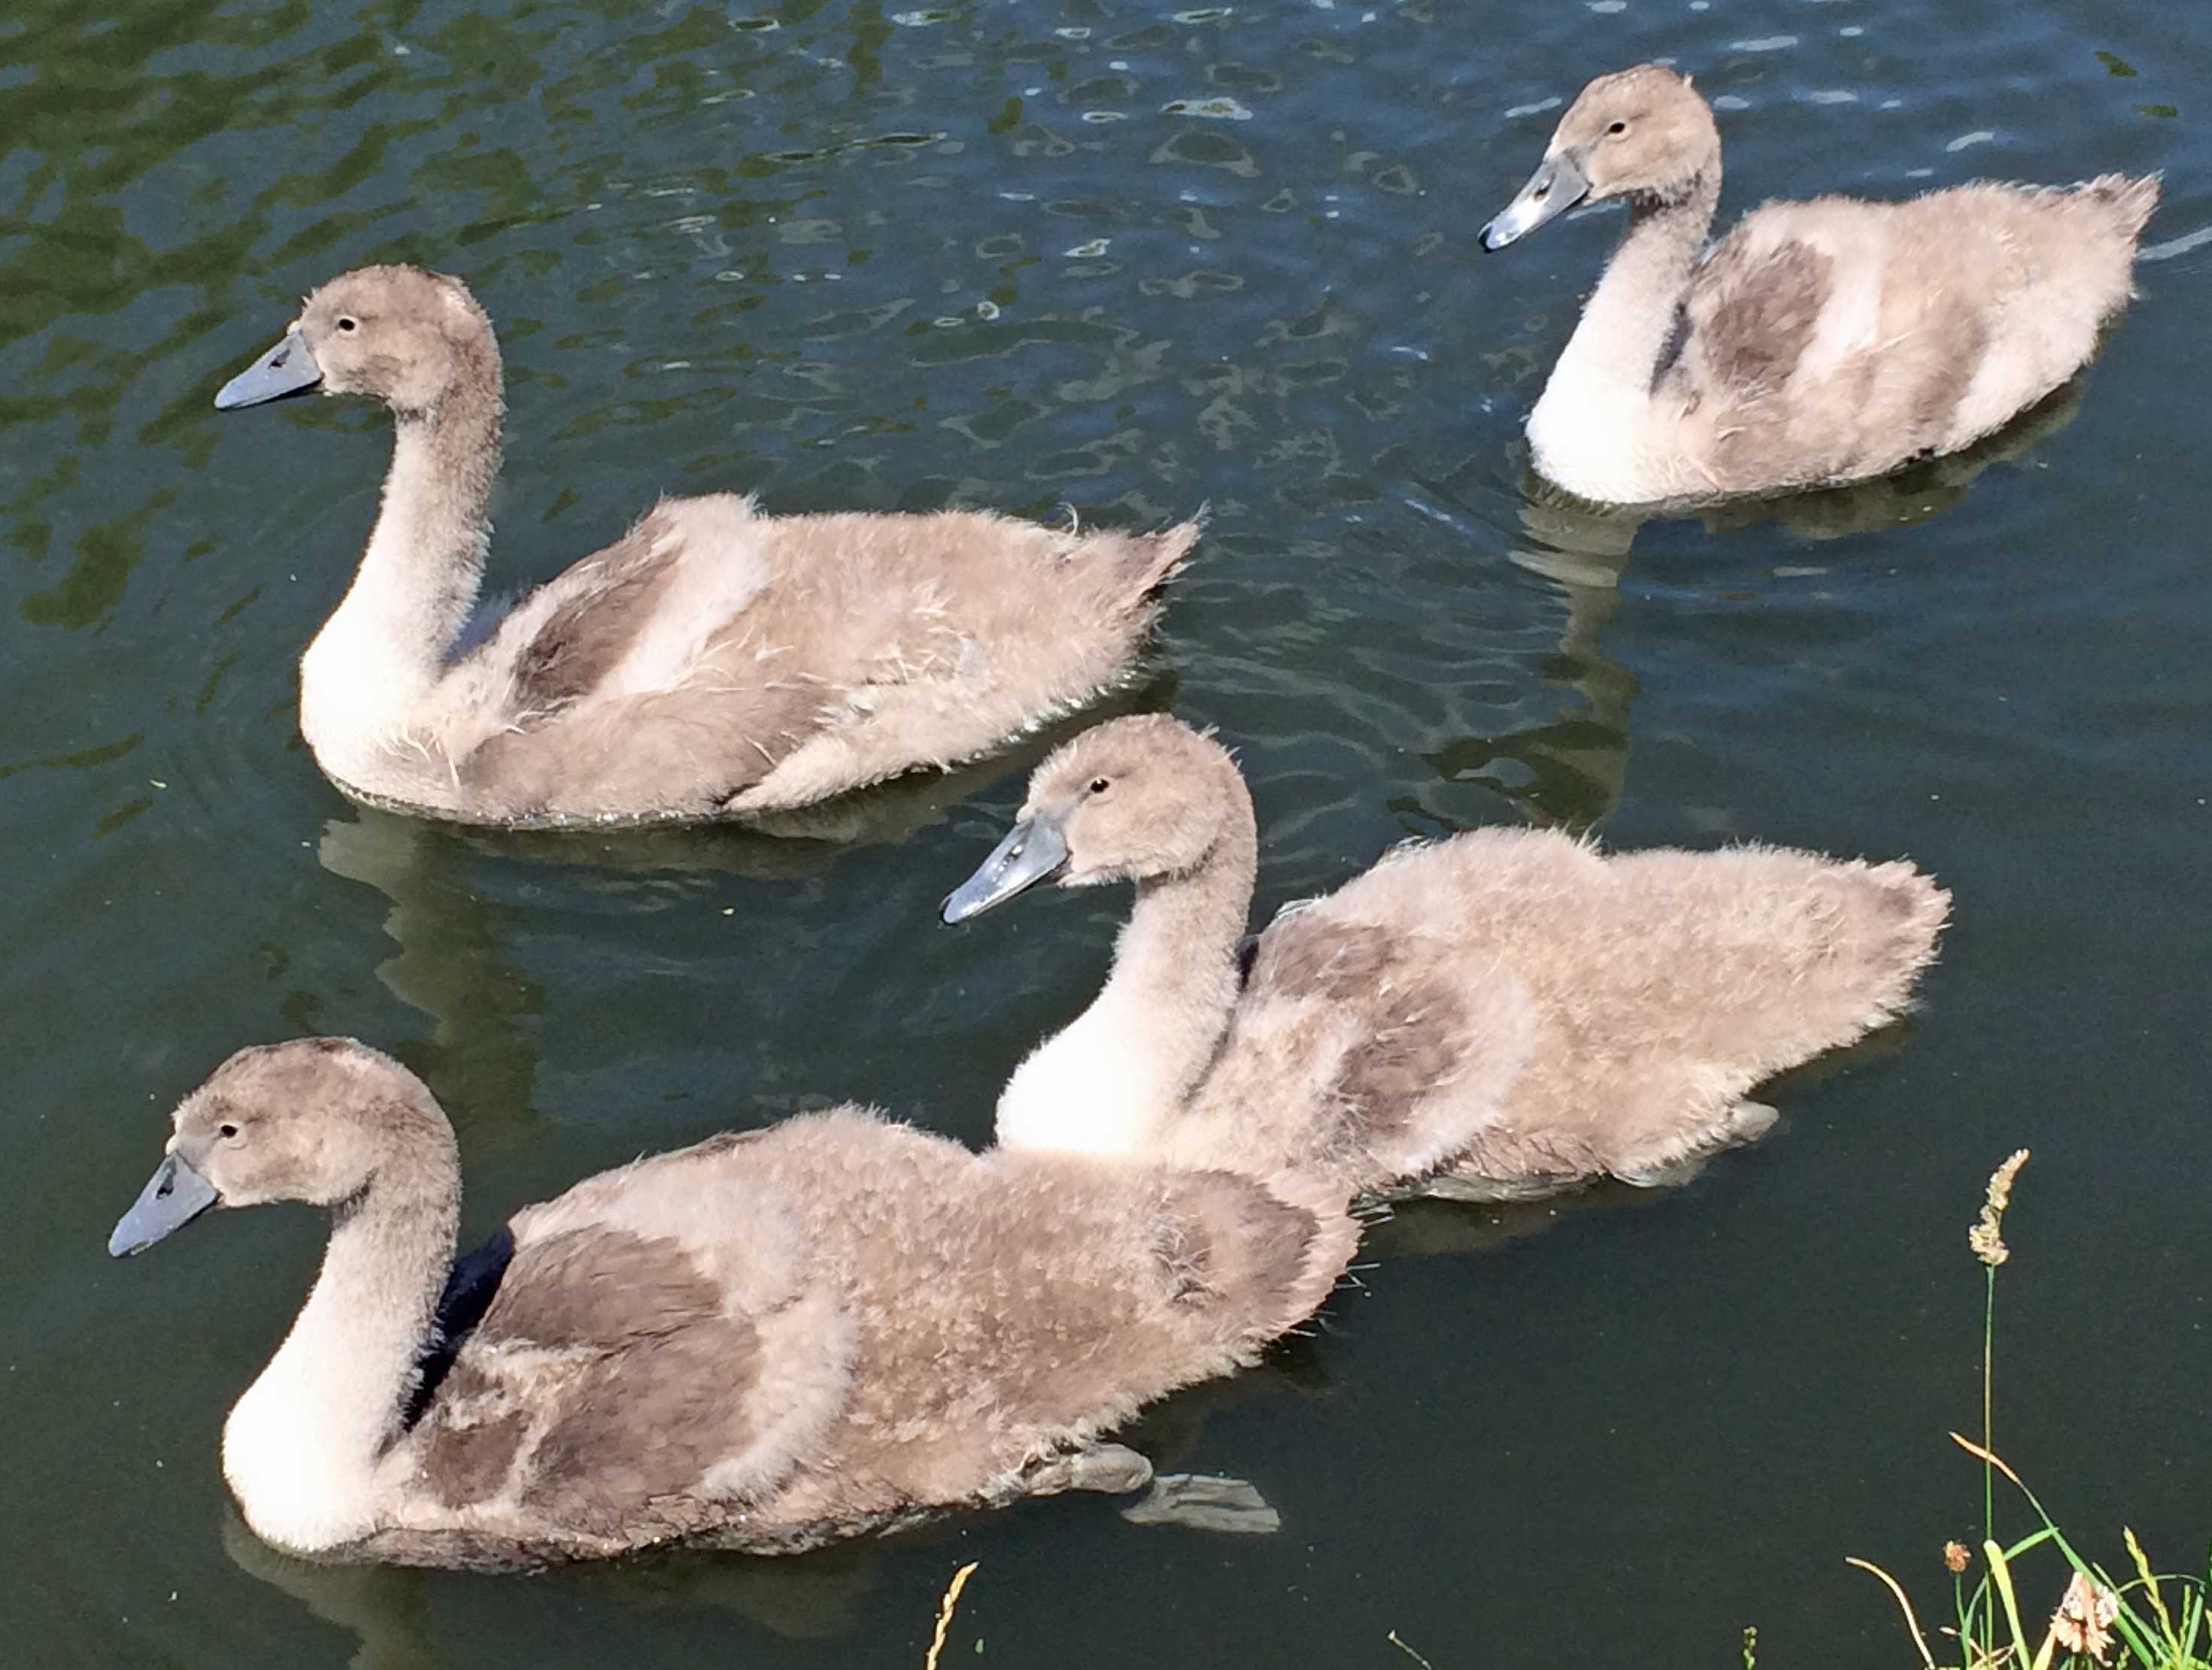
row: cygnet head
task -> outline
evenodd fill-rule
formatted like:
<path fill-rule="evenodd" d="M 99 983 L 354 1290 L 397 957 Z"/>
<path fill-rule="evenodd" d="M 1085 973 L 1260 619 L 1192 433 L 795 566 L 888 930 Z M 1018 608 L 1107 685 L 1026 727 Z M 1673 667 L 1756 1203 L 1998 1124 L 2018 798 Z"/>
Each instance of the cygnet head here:
<path fill-rule="evenodd" d="M 1245 796 L 1236 764 L 1225 747 L 1165 714 L 1119 718 L 1085 732 L 1054 751 L 1036 769 L 1015 826 L 969 879 L 945 900 L 941 916 L 950 924 L 979 914 L 1048 877 L 1066 887 L 1184 874 L 1207 859 L 1244 805 Z"/>
<path fill-rule="evenodd" d="M 108 1245 L 112 1254 L 123 1257 L 149 1247 L 212 1206 L 239 1207 L 283 1200 L 335 1208 L 362 1197 L 395 1156 L 421 1152 L 426 1142 L 448 1156 L 453 1148 L 450 1126 L 420 1080 L 394 1060 L 350 1039 L 313 1038 L 242 1049 L 178 1106 L 164 1159 L 131 1209 L 118 1224 Z"/>
<path fill-rule="evenodd" d="M 1482 229 L 1480 240 L 1486 250 L 1503 248 L 1580 202 L 1623 197 L 1661 203 L 1677 202 L 1719 165 L 1720 139 L 1711 110 L 1687 78 L 1663 65 L 1645 63 L 1589 82 L 1563 117 L 1534 176 L 1504 210 Z"/>
<path fill-rule="evenodd" d="M 359 268 L 335 277 L 306 297 L 301 313 L 280 342 L 220 390 L 214 403 L 222 410 L 258 404 L 319 388 L 327 394 L 363 394 L 383 401 L 404 418 L 432 414 L 465 381 L 498 383 L 498 353 L 489 319 L 460 280 L 412 266 L 383 265 Z"/>

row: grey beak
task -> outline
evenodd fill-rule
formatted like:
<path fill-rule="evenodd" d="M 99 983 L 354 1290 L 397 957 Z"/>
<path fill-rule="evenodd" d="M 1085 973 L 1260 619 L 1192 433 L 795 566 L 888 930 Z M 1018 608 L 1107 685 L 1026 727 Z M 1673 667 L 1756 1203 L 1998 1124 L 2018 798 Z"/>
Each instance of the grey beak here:
<path fill-rule="evenodd" d="M 1483 228 L 1480 235 L 1482 246 L 1490 252 L 1501 249 L 1554 218 L 1583 199 L 1590 189 L 1589 180 L 1574 155 L 1567 151 L 1547 155 L 1526 185 L 1505 208 Z"/>
<path fill-rule="evenodd" d="M 943 901 L 940 917 L 947 925 L 960 922 L 991 908 L 1058 871 L 1067 861 L 1068 851 L 1058 817 L 1042 813 L 1018 822 L 971 877 Z"/>
<path fill-rule="evenodd" d="M 245 370 L 227 382 L 215 397 L 214 404 L 219 410 L 228 410 L 266 403 L 308 391 L 321 382 L 324 373 L 297 331 L 294 331 Z"/>
<path fill-rule="evenodd" d="M 126 1257 L 148 1248 L 217 1203 L 217 1192 L 186 1159 L 173 1151 L 164 1158 L 131 1208 L 118 1221 L 107 1242 L 111 1257 Z"/>

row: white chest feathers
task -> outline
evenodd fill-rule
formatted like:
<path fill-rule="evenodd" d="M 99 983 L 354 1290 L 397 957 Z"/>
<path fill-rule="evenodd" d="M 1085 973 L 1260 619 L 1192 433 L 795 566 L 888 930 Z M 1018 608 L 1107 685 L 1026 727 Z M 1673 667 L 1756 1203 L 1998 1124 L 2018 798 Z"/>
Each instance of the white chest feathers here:
<path fill-rule="evenodd" d="M 249 1525 L 259 1537 L 276 1546 L 307 1552 L 331 1548 L 364 1537 L 375 1529 L 373 1446 L 377 1406 L 361 1385 L 345 1386 L 317 1369 L 303 1353 L 281 1351 L 234 1407 L 223 1430 L 222 1463 L 225 1476 Z"/>
<path fill-rule="evenodd" d="M 300 730 L 325 770 L 357 785 L 375 774 L 374 761 L 404 733 L 412 701 L 419 701 L 423 683 L 412 668 L 395 664 L 387 647 L 365 630 L 361 618 L 335 617 L 318 636 L 301 659 Z"/>
<path fill-rule="evenodd" d="M 300 662 L 300 729 L 325 773 L 356 788 L 387 788 L 394 752 L 428 758 L 426 744 L 439 734 L 431 700 L 441 677 L 436 659 L 441 647 L 434 622 L 411 618 L 404 599 L 394 599 L 388 574 L 364 572 L 304 653 Z"/>
<path fill-rule="evenodd" d="M 1528 417 L 1526 426 L 1534 465 L 1546 478 L 1580 497 L 1599 502 L 1634 503 L 1665 498 L 1681 489 L 1662 455 L 1667 450 L 1653 431 L 1650 398 L 1640 393 L 1612 387 L 1563 359 Z"/>
<path fill-rule="evenodd" d="M 1146 1046 L 1145 1031 L 1129 1004 L 1109 988 L 1081 1017 L 1027 1057 L 1006 1086 L 998 1103 L 995 1139 L 1001 1146 L 1095 1154 L 1143 1154 L 1173 1108 L 1181 1090 L 1175 1068 Z"/>

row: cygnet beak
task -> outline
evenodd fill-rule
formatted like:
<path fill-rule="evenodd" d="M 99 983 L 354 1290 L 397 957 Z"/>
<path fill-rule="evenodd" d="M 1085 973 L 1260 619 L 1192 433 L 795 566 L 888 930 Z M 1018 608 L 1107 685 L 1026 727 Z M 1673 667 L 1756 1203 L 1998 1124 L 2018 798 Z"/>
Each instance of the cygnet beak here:
<path fill-rule="evenodd" d="M 969 879 L 945 898 L 941 908 L 941 919 L 947 924 L 961 922 L 991 908 L 1060 871 L 1069 857 L 1060 815 L 1042 812 L 1018 821 Z"/>
<path fill-rule="evenodd" d="M 296 329 L 245 370 L 227 382 L 215 397 L 214 404 L 219 410 L 227 410 L 270 402 L 308 391 L 322 382 L 324 373 Z"/>
<path fill-rule="evenodd" d="M 121 1258 L 145 1250 L 217 1203 L 217 1190 L 182 1156 L 173 1151 L 167 1154 L 131 1209 L 117 1223 L 107 1244 L 111 1256 Z"/>
<path fill-rule="evenodd" d="M 1588 195 L 1591 183 L 1571 151 L 1547 155 L 1526 185 L 1505 208 L 1483 228 L 1480 235 L 1482 246 L 1490 252 L 1501 249 L 1565 212 Z"/>

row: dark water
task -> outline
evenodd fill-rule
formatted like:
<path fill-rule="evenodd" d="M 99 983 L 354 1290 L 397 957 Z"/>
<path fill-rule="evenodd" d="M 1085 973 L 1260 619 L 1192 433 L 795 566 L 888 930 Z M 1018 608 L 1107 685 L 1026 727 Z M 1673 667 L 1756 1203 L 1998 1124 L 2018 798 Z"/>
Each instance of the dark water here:
<path fill-rule="evenodd" d="M 1976 1481 L 1943 1431 L 1973 1421 L 1978 1282 L 1961 1236 L 1990 1164 L 2031 1145 L 2005 1282 L 2001 1442 L 2107 1554 L 2123 1516 L 2178 1564 L 2212 1525 L 2206 1062 L 2212 489 L 2203 467 L 2212 14 L 2193 0 L 1395 4 L 1273 0 L 1173 13 L 1120 0 L 883 5 L 12 3 L 0 27 L 0 1176 L 2 1658 L 44 1665 L 916 1664 L 951 1569 L 980 1559 L 946 1663 L 1405 1665 L 1392 1630 L 1435 1664 L 1733 1664 L 1747 1623 L 1774 1665 L 1905 1663 L 1888 1603 L 1843 1557 L 1875 1556 L 1934 1588 L 1936 1546 L 1972 1524 Z M 1270 1539 L 1132 1527 L 1087 1500 L 793 1563 L 692 1558 L 526 1581 L 300 1569 L 259 1551 L 229 1516 L 214 1453 L 222 1413 L 275 1344 L 319 1251 L 308 1213 L 243 1213 L 124 1266 L 100 1243 L 154 1161 L 170 1103 L 235 1045 L 324 1029 L 393 1048 L 427 1074 L 461 1129 L 474 1230 L 598 1167 L 831 1098 L 866 1098 L 979 1141 L 1005 1071 L 1097 980 L 1121 897 L 1041 900 L 956 934 L 931 919 L 1018 799 L 1018 770 L 889 796 L 832 841 L 694 834 L 621 842 L 465 838 L 349 807 L 295 741 L 292 661 L 349 575 L 385 458 L 381 422 L 332 403 L 217 417 L 208 397 L 341 267 L 398 256 L 464 274 L 499 321 L 514 380 L 494 580 L 527 581 L 607 540 L 661 490 L 752 489 L 774 510 L 975 504 L 1135 523 L 1213 507 L 1142 701 L 1218 726 L 1243 749 L 1266 828 L 1261 908 L 1334 883 L 1401 836 L 1540 817 L 1633 844 L 1751 837 L 1922 860 L 1957 890 L 1958 921 L 1919 1017 L 1880 1049 L 1784 1088 L 1783 1127 L 1685 1191 L 1533 1216 L 1419 1212 L 1383 1232 L 1366 1284 L 1259 1374 L 1166 1406 L 1146 1435 L 1167 1464 L 1250 1478 L 1284 1515 Z M 2081 386 L 1976 458 L 1765 519 L 1608 525 L 1528 504 L 1518 424 L 1617 224 L 1588 216 L 1486 260 L 1470 234 L 1527 174 L 1564 95 L 1598 70 L 1672 56 L 1723 101 L 1731 212 L 1770 194 L 2165 168 L 2142 297 Z"/>

